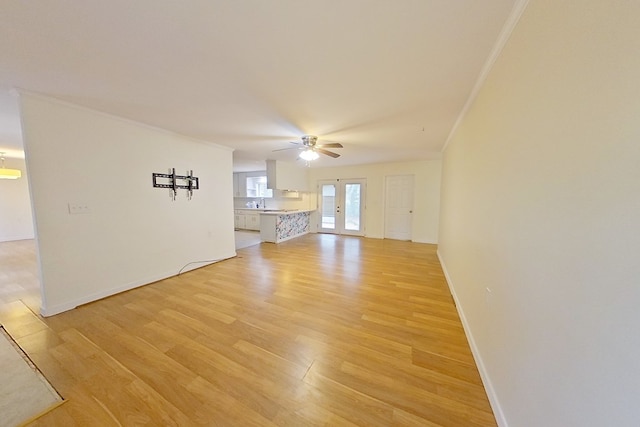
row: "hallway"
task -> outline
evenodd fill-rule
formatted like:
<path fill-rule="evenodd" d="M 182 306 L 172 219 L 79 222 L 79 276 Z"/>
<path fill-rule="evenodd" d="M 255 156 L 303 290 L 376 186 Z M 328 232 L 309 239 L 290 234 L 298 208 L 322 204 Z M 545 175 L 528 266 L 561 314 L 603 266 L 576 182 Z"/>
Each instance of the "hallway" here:
<path fill-rule="evenodd" d="M 0 306 L 17 301 L 21 301 L 29 307 L 34 313 L 39 313 L 41 298 L 36 257 L 36 249 L 35 240 L 32 239 L 28 240 L 23 240 L 4 242 L 0 242 Z"/>

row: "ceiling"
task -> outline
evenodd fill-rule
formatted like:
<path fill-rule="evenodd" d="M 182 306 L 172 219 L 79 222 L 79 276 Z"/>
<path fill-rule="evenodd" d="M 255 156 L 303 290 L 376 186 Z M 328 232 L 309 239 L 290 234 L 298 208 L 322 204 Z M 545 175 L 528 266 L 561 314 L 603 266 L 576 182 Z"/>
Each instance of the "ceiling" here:
<path fill-rule="evenodd" d="M 207 141 L 234 147 L 234 170 L 259 170 L 267 158 L 295 161 L 297 150 L 273 152 L 306 134 L 319 135 L 319 142 L 342 142 L 339 159 L 323 157 L 311 166 L 318 167 L 437 158 L 470 94 L 516 0 L 184 0 L 55 0 L 47 1 L 4 1 L 0 6 L 0 148 L 13 158 L 23 156 L 17 102 L 11 88 L 28 90 Z"/>

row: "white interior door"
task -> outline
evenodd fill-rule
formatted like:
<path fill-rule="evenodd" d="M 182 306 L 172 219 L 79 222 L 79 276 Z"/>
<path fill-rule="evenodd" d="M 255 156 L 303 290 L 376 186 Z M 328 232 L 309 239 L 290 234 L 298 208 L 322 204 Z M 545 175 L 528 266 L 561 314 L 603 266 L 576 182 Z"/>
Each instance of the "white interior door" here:
<path fill-rule="evenodd" d="M 412 240 L 412 224 L 414 185 L 414 175 L 402 175 L 400 176 L 387 176 L 385 180 L 386 187 L 385 196 L 385 238 L 401 240 Z"/>
<path fill-rule="evenodd" d="M 318 189 L 319 201 L 319 232 L 337 234 L 364 235 L 364 220 L 365 204 L 366 182 L 364 179 L 338 179 L 334 180 L 325 180 L 319 181 Z"/>

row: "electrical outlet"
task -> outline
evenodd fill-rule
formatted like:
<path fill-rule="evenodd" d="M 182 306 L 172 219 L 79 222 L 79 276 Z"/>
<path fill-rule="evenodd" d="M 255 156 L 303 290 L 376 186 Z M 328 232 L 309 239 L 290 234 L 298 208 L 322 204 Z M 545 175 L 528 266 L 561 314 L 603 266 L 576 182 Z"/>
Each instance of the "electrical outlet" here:
<path fill-rule="evenodd" d="M 92 212 L 87 204 L 68 203 L 68 206 L 69 214 L 88 214 Z"/>

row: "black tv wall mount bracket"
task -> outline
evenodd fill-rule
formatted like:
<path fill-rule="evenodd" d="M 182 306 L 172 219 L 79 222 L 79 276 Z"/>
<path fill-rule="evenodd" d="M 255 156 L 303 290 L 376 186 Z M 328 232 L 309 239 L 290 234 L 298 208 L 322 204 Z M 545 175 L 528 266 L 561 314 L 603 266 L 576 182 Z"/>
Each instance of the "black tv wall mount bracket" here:
<path fill-rule="evenodd" d="M 175 168 L 170 168 L 168 174 L 160 173 L 152 173 L 153 179 L 153 188 L 166 188 L 170 189 L 171 198 L 175 201 L 178 189 L 183 189 L 187 190 L 187 199 L 191 200 L 193 193 L 193 191 L 199 189 L 199 181 L 198 177 L 193 176 L 193 170 L 188 170 L 186 175 L 176 175 Z"/>

